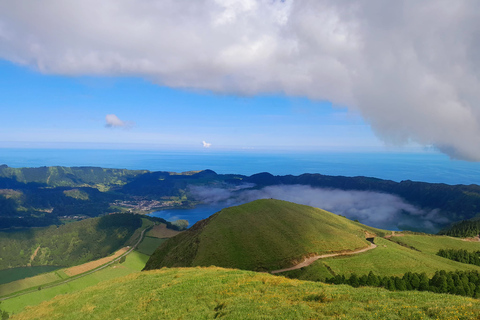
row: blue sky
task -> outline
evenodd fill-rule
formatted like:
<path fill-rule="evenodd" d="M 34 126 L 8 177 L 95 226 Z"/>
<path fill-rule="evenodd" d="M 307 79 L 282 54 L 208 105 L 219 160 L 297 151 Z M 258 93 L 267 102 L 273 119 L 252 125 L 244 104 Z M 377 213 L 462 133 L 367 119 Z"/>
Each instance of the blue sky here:
<path fill-rule="evenodd" d="M 480 26 L 480 3 L 464 0 L 439 2 L 435 0 L 416 1 L 254 0 L 138 1 L 122 0 L 87 0 L 68 2 L 60 0 L 16 1 L 0 1 L 0 146 L 28 147 L 137 148 L 194 150 L 210 145 L 209 150 L 300 150 L 304 151 L 339 150 L 424 152 L 435 150 L 456 159 L 480 162 L 480 62 L 478 58 Z M 114 125 L 105 128 L 106 118 Z"/>
<path fill-rule="evenodd" d="M 3 60 L 0 64 L 0 106 L 3 115 L 0 120 L 0 146 L 8 147 L 139 148 L 167 150 L 177 149 L 188 150 L 203 148 L 203 140 L 211 144 L 210 149 L 222 150 L 295 151 L 350 150 L 383 150 L 383 144 L 374 135 L 371 129 L 358 114 L 350 112 L 346 108 L 334 107 L 327 101 L 313 101 L 306 98 L 296 98 L 283 95 L 237 95 L 215 94 L 207 91 L 167 88 L 136 77 L 74 76 L 60 76 L 43 74 L 33 69 Z M 133 124 L 127 127 L 106 127 L 106 114 L 114 114 L 121 120 Z"/>

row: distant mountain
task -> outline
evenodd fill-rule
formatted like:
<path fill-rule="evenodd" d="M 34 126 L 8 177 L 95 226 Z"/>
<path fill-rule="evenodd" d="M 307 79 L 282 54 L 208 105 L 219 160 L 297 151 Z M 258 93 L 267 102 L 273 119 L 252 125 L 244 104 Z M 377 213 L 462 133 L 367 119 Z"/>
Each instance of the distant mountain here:
<path fill-rule="evenodd" d="M 446 227 L 451 223 L 474 218 L 480 214 L 480 185 L 453 185 L 408 181 L 397 182 L 368 177 L 329 176 L 320 174 L 311 174 L 276 176 L 266 172 L 247 176 L 232 174 L 218 174 L 210 170 L 175 173 L 158 171 L 115 169 L 107 169 L 95 167 L 63 167 L 11 168 L 5 165 L 0 165 L 0 228 L 46 226 L 60 223 L 59 218 L 67 216 L 84 216 L 93 217 L 108 213 L 125 211 L 144 212 L 158 208 L 167 208 L 192 207 L 199 204 L 202 199 L 195 198 L 190 191 L 194 187 L 206 187 L 230 189 L 240 188 L 253 191 L 267 186 L 282 185 L 304 185 L 320 188 L 362 191 L 372 191 L 395 195 L 420 209 L 427 215 L 434 211 L 435 219 L 429 219 L 432 225 L 428 230 L 416 226 L 415 222 L 418 216 L 406 212 L 401 214 L 408 216 L 409 223 L 399 227 L 417 231 L 439 230 Z M 147 203 L 143 208 L 141 203 Z"/>
<path fill-rule="evenodd" d="M 269 271 L 282 268 L 289 267 L 311 255 L 355 250 L 368 247 L 370 243 L 365 240 L 367 232 L 384 234 L 383 230 L 374 229 L 349 220 L 345 218 L 326 211 L 311 207 L 273 199 L 264 199 L 237 206 L 224 209 L 205 220 L 200 221 L 190 229 L 167 241 L 158 248 L 146 264 L 145 270 L 167 267 L 217 266 L 259 271 Z"/>

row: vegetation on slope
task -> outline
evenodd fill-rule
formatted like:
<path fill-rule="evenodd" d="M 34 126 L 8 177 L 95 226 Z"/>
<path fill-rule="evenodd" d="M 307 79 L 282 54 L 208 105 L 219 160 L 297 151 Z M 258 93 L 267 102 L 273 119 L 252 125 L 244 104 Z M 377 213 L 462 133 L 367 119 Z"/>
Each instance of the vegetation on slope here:
<path fill-rule="evenodd" d="M 116 209 L 109 206 L 113 203 L 131 202 L 136 203 L 143 201 L 159 202 L 170 201 L 171 205 L 185 207 L 196 205 L 200 199 L 194 199 L 189 192 L 189 186 L 213 186 L 217 188 L 228 187 L 248 183 L 256 184 L 253 188 L 260 188 L 270 185 L 306 185 L 322 188 L 334 188 L 345 190 L 377 191 L 396 195 L 422 209 L 425 215 L 436 209 L 439 217 L 431 230 L 438 230 L 446 226 L 446 221 L 456 221 L 470 219 L 477 215 L 480 204 L 480 185 L 449 185 L 407 181 L 398 182 L 366 177 L 353 177 L 329 176 L 318 174 L 305 174 L 298 176 L 276 176 L 266 173 L 256 174 L 249 177 L 241 175 L 220 175 L 210 170 L 178 174 L 167 172 L 151 172 L 143 170 L 108 169 L 93 167 L 63 167 L 11 168 L 3 164 L 0 168 L 0 228 L 42 226 L 57 224 L 59 216 L 84 215 L 92 217 L 111 212 Z M 418 227 L 415 216 L 407 216 L 409 223 L 401 227 L 412 231 Z"/>
<path fill-rule="evenodd" d="M 142 224 L 140 216 L 128 214 L 116 214 L 81 221 L 59 226 L 51 226 L 47 228 L 37 228 L 25 230 L 15 230 L 7 232 L 0 232 L 0 269 L 24 266 L 52 265 L 61 266 L 72 266 L 103 257 L 112 253 L 122 246 Z"/>
<path fill-rule="evenodd" d="M 247 271 L 212 268 L 185 268 L 166 269 L 137 273 L 121 278 L 105 282 L 73 294 L 63 295 L 14 315 L 12 319 L 24 320 L 43 319 L 65 319 L 69 318 L 82 319 L 207 319 L 222 318 L 229 319 L 442 319 L 471 319 L 477 316 L 480 311 L 480 302 L 471 298 L 422 292 L 393 292 L 376 288 L 353 288 L 349 286 L 335 286 L 289 279 L 281 277 Z"/>
<path fill-rule="evenodd" d="M 439 234 L 457 237 L 475 237 L 479 236 L 480 232 L 480 219 L 476 219 L 474 220 L 465 220 L 457 223 L 451 226 L 440 231 Z"/>
<path fill-rule="evenodd" d="M 438 255 L 445 258 L 463 263 L 477 265 L 475 266 L 480 266 L 480 251 L 473 252 L 469 252 L 466 250 L 444 249 L 440 249 L 438 253 L 436 254 Z"/>
<path fill-rule="evenodd" d="M 391 237 L 390 240 L 406 246 L 412 247 L 421 252 L 430 254 L 434 255 L 441 249 L 454 249 L 458 250 L 463 249 L 467 250 L 472 251 L 480 250 L 480 242 L 470 241 L 465 241 L 461 239 L 454 238 L 446 236 L 424 235 L 405 235 L 403 236 L 395 237 Z"/>
<path fill-rule="evenodd" d="M 408 202 L 424 210 L 426 215 L 432 210 L 438 209 L 438 213 L 439 217 L 445 217 L 448 219 L 437 219 L 438 221 L 434 228 L 439 230 L 447 225 L 440 220 L 457 221 L 474 218 L 478 213 L 478 208 L 480 208 L 480 185 L 449 185 L 441 183 L 431 183 L 411 181 L 409 180 L 398 182 L 369 177 L 357 176 L 359 177 L 331 176 L 319 174 L 304 174 L 297 176 L 288 175 L 286 176 L 274 176 L 268 173 L 260 173 L 245 178 L 244 181 L 254 183 L 259 187 L 271 185 L 309 185 L 313 187 L 326 188 L 331 188 L 345 190 L 357 190 L 382 192 L 396 195 L 404 199 Z M 402 227 L 408 230 L 419 231 L 414 223 Z"/>
<path fill-rule="evenodd" d="M 438 293 L 446 293 L 477 298 L 480 298 L 480 273 L 477 271 L 471 271 L 467 272 L 463 271 L 447 272 L 438 270 L 430 280 L 425 273 L 407 272 L 401 277 L 380 277 L 371 272 L 367 275 L 363 275 L 359 277 L 356 273 L 351 274 L 349 278 L 338 275 L 334 277 L 326 279 L 324 282 L 336 284 L 348 284 L 354 287 L 364 286 L 377 287 L 381 287 L 393 291 L 397 290 L 402 291 L 412 290 L 427 291 Z"/>
<path fill-rule="evenodd" d="M 383 238 L 376 237 L 375 241 L 377 248 L 357 255 L 337 257 L 318 260 L 309 266 L 301 269 L 282 273 L 286 276 L 305 280 L 322 281 L 336 275 L 343 275 L 348 276 L 353 273 L 361 275 L 367 274 L 371 271 L 380 276 L 396 276 L 401 277 L 408 272 L 426 273 L 429 277 L 433 276 L 435 272 L 440 270 L 451 271 L 461 270 L 464 271 L 480 271 L 480 267 L 464 264 L 437 256 L 436 252 L 422 252 L 398 244 Z M 403 239 L 409 237 L 427 238 L 434 244 L 436 236 L 406 236 L 404 237 L 391 237 L 397 239 Z M 454 241 L 468 245 L 467 242 L 451 239 Z M 441 240 L 446 237 L 437 237 Z"/>
<path fill-rule="evenodd" d="M 239 206 L 227 208 L 200 222 L 185 232 L 167 241 L 158 248 L 146 265 L 146 269 L 153 269 L 165 266 L 208 266 L 212 265 L 262 271 L 279 269 L 291 266 L 309 256 L 320 254 L 355 250 L 370 245 L 365 239 L 365 228 L 343 217 L 315 208 L 279 200 L 265 199 L 255 201 Z"/>

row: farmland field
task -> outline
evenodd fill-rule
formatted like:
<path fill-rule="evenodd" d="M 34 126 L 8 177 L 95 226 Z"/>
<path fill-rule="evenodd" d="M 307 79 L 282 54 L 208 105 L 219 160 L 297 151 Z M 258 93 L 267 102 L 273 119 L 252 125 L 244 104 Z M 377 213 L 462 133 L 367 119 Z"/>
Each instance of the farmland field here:
<path fill-rule="evenodd" d="M 142 253 L 150 256 L 161 244 L 167 240 L 168 239 L 161 239 L 159 238 L 146 236 L 139 245 L 136 250 L 137 250 Z"/>
<path fill-rule="evenodd" d="M 49 300 L 60 294 L 64 294 L 78 291 L 85 288 L 92 286 L 106 280 L 112 279 L 141 271 L 149 257 L 139 252 L 133 251 L 126 257 L 126 261 L 120 264 L 116 263 L 104 269 L 86 276 L 61 285 L 50 288 L 47 288 L 3 301 L 2 302 L 2 310 L 5 310 L 10 313 L 17 313 L 27 306 L 31 306 L 36 305 L 43 301 Z M 53 273 L 49 273 L 45 275 L 50 275 Z M 57 277 L 54 281 L 59 279 Z"/>
<path fill-rule="evenodd" d="M 34 266 L 32 267 L 21 267 L 8 269 L 0 270 L 0 286 L 6 283 L 10 282 L 15 281 L 29 277 L 33 277 L 41 274 L 54 271 L 63 267 L 51 266 Z"/>

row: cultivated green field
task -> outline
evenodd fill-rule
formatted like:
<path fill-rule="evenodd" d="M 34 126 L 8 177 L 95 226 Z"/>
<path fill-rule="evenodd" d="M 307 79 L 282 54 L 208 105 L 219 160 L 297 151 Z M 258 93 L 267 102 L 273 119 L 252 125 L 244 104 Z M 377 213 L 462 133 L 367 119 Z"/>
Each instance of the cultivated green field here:
<path fill-rule="evenodd" d="M 53 298 L 58 295 L 75 292 L 97 284 L 103 281 L 120 277 L 142 270 L 148 258 L 148 256 L 138 252 L 134 251 L 127 256 L 125 262 L 115 264 L 97 272 L 90 274 L 76 280 L 51 288 L 47 288 L 3 301 L 2 300 L 1 309 L 11 313 L 17 313 L 27 306 L 33 306 Z M 52 274 L 50 273 L 44 275 L 46 276 Z"/>
<path fill-rule="evenodd" d="M 375 238 L 375 242 L 378 246 L 374 249 L 367 252 L 356 255 L 336 257 L 318 260 L 311 265 L 300 270 L 291 271 L 284 273 L 290 277 L 297 277 L 301 279 L 312 280 L 322 280 L 337 274 L 343 275 L 348 275 L 352 273 L 359 275 L 367 274 L 372 270 L 376 275 L 385 276 L 401 276 L 408 271 L 420 273 L 425 272 L 428 276 L 432 276 L 437 270 L 453 271 L 458 270 L 475 270 L 480 271 L 480 267 L 472 265 L 464 264 L 440 257 L 429 253 L 425 253 L 414 250 L 382 238 Z M 328 276 L 325 271 L 328 267 L 331 271 Z M 435 236 L 429 237 L 434 241 Z M 460 243 L 466 243 L 462 241 L 457 241 Z"/>
<path fill-rule="evenodd" d="M 31 277 L 28 277 L 20 280 L 14 281 L 4 284 L 0 286 L 0 297 L 16 292 L 25 290 L 29 288 L 35 287 L 54 282 L 62 280 L 69 277 L 61 270 L 57 270 L 52 272 L 46 273 Z"/>
<path fill-rule="evenodd" d="M 0 270 L 0 286 L 6 283 L 27 278 L 28 277 L 33 277 L 44 273 L 51 272 L 62 268 L 54 266 L 36 266 L 34 267 L 23 267 L 7 269 Z M 1 292 L 0 295 L 1 297 Z"/>
<path fill-rule="evenodd" d="M 162 239 L 154 237 L 150 237 L 146 236 L 139 245 L 136 250 L 140 252 L 149 256 L 153 254 L 153 253 L 161 244 L 167 240 L 167 239 L 164 238 Z"/>
<path fill-rule="evenodd" d="M 208 266 L 212 265 L 259 271 L 274 270 L 291 266 L 300 261 L 306 256 L 318 254 L 347 251 L 368 247 L 369 243 L 365 239 L 367 227 L 326 211 L 311 207 L 278 200 L 267 199 L 254 201 L 243 205 L 224 209 L 203 222 L 167 241 L 153 254 L 146 267 L 148 269 L 153 269 L 165 266 Z"/>
<path fill-rule="evenodd" d="M 471 252 L 480 250 L 480 242 L 475 242 L 465 241 L 461 239 L 445 236 L 416 235 L 407 235 L 403 236 L 395 237 L 390 238 L 394 241 L 398 242 L 414 247 L 422 252 L 431 254 L 435 254 L 441 249 L 454 249 L 458 250 L 461 249 L 466 250 Z"/>
<path fill-rule="evenodd" d="M 13 320 L 52 319 L 212 319 L 216 318 L 233 319 L 474 319 L 480 312 L 480 301 L 457 296 L 422 292 L 392 292 L 376 288 L 355 288 L 341 285 L 337 286 L 287 279 L 283 277 L 246 271 L 209 267 L 211 268 L 189 268 L 165 269 L 138 273 L 103 283 L 76 293 L 60 296 L 13 316 Z"/>

